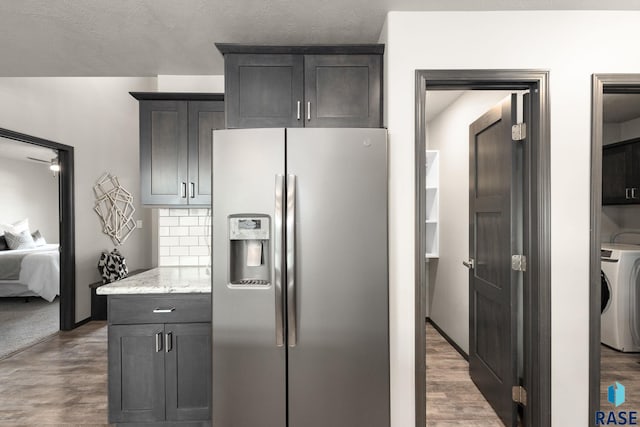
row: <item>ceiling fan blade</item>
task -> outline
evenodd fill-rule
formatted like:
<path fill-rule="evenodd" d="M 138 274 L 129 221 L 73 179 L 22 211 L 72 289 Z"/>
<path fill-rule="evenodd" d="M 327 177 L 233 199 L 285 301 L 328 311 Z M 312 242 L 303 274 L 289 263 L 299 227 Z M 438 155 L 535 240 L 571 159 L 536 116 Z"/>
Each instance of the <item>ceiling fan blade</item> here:
<path fill-rule="evenodd" d="M 46 163 L 51 163 L 50 161 L 46 160 L 44 160 L 40 159 L 27 156 L 28 159 L 35 161 Z"/>

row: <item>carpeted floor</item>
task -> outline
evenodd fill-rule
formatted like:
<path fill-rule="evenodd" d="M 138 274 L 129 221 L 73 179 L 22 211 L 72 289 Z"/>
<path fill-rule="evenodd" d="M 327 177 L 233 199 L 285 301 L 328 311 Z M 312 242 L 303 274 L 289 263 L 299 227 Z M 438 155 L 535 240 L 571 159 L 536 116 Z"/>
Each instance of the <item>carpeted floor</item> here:
<path fill-rule="evenodd" d="M 59 329 L 59 298 L 50 303 L 41 298 L 33 297 L 26 303 L 24 298 L 0 298 L 0 359 L 16 352 L 42 340 L 56 333 Z"/>

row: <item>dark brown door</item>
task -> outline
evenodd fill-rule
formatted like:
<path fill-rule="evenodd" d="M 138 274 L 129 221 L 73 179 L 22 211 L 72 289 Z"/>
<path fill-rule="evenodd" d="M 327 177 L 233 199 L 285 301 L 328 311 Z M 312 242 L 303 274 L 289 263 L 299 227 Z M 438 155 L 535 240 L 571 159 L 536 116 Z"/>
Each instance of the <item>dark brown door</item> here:
<path fill-rule="evenodd" d="M 216 129 L 225 129 L 224 101 L 188 101 L 189 125 L 189 157 L 188 165 L 189 171 L 189 196 L 188 205 L 211 205 L 211 194 L 212 131 Z"/>
<path fill-rule="evenodd" d="M 469 293 L 470 335 L 469 366 L 471 378 L 502 420 L 506 426 L 515 426 L 517 421 L 516 407 L 512 400 L 512 386 L 517 384 L 517 357 L 516 293 L 517 277 L 512 269 L 511 258 L 519 233 L 515 229 L 521 222 L 517 217 L 523 211 L 516 205 L 522 190 L 514 183 L 521 182 L 516 175 L 522 171 L 516 166 L 518 142 L 512 141 L 511 128 L 516 119 L 511 106 L 516 107 L 515 94 L 491 109 L 470 125 L 470 192 L 469 196 L 470 222 L 470 255 L 474 262 L 471 266 L 469 277 Z"/>

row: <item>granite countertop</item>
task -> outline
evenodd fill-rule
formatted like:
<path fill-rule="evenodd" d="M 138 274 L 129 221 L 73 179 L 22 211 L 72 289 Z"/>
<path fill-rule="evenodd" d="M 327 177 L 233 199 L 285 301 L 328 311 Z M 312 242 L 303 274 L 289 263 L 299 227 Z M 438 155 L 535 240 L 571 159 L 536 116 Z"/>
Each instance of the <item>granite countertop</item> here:
<path fill-rule="evenodd" d="M 180 293 L 211 293 L 211 278 L 208 267 L 158 267 L 130 277 L 98 287 L 95 292 L 100 295 L 135 294 L 157 294 Z"/>

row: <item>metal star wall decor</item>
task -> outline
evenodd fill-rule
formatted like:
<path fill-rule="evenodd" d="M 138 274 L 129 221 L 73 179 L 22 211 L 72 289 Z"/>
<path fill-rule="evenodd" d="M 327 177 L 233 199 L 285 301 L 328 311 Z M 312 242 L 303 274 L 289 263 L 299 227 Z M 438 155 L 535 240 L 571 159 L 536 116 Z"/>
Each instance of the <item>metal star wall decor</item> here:
<path fill-rule="evenodd" d="M 94 188 L 96 199 L 94 210 L 101 220 L 103 227 L 103 232 L 110 236 L 115 245 L 120 245 L 125 242 L 136 227 L 136 223 L 133 217 L 135 210 L 133 203 L 133 195 L 120 185 L 117 177 L 106 172 L 102 177 L 99 178 Z"/>

